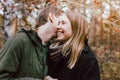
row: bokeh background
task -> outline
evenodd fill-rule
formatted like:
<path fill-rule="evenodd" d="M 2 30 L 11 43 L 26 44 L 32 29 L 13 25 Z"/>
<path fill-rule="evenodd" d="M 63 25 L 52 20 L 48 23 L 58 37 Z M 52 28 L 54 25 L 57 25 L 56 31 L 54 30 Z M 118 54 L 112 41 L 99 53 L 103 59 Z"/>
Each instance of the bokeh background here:
<path fill-rule="evenodd" d="M 78 12 L 84 15 L 87 19 L 89 23 L 90 31 L 89 39 L 90 37 L 89 43 L 97 58 L 99 62 L 101 74 L 101 80 L 120 80 L 120 0 L 0 0 L 0 48 L 3 46 L 7 39 L 16 33 L 20 28 L 31 29 L 36 25 L 36 19 L 40 10 L 46 6 L 48 6 L 52 5 L 62 9 L 65 12 L 69 11 L 73 11 Z"/>

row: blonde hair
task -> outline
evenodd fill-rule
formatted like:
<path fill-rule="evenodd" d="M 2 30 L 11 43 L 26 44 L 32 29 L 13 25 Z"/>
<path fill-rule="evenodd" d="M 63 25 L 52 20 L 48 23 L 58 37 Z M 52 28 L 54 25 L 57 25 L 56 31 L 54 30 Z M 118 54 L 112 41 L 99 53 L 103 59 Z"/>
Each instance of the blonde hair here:
<path fill-rule="evenodd" d="M 83 49 L 85 44 L 85 40 L 87 39 L 88 32 L 89 28 L 88 30 L 88 25 L 87 21 L 84 16 L 83 16 L 79 13 L 72 12 L 68 12 L 67 15 L 70 20 L 72 29 L 72 35 L 69 40 L 65 43 L 62 50 L 62 54 L 65 56 L 68 56 L 68 54 L 70 58 L 69 59 L 68 64 L 68 68 L 72 69 L 75 65 L 75 64 L 79 58 Z"/>

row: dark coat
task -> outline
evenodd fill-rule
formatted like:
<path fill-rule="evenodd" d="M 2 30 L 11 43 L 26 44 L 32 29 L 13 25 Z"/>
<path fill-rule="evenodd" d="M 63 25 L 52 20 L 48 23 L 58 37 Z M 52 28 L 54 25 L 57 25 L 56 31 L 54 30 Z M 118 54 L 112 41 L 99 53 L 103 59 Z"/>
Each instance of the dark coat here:
<path fill-rule="evenodd" d="M 59 80 L 100 80 L 100 72 L 98 62 L 94 55 L 94 54 L 90 49 L 88 45 L 86 45 L 82 52 L 80 57 L 79 59 L 75 65 L 72 69 L 67 68 L 67 64 L 69 59 L 70 58 L 62 57 L 60 61 L 56 63 L 54 63 L 50 60 L 50 56 L 49 53 L 47 59 L 48 67 L 48 75 L 49 75 L 54 78 L 57 78 Z"/>
<path fill-rule="evenodd" d="M 37 33 L 33 31 L 28 31 L 22 30 L 20 31 L 15 35 L 9 39 L 8 40 L 2 48 L 1 47 L 0 54 L 0 80 L 10 80 L 8 79 L 13 80 L 40 80 L 44 78 L 46 76 L 47 72 L 46 58 L 46 54 L 48 50 L 47 45 L 46 47 L 42 45 L 42 41 L 41 40 L 37 35 Z"/>

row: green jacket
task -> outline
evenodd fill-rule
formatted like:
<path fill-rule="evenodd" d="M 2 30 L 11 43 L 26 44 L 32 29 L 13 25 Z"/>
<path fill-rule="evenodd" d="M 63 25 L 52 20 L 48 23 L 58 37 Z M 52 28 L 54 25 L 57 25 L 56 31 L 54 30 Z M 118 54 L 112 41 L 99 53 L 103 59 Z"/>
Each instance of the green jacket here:
<path fill-rule="evenodd" d="M 44 80 L 42 79 L 46 76 L 47 72 L 46 58 L 46 54 L 48 50 L 48 48 L 47 46 L 43 46 L 41 40 L 37 35 L 37 33 L 33 31 L 28 31 L 22 30 L 20 31 L 15 35 L 9 39 L 8 40 L 5 44 L 0 50 L 0 80 Z"/>

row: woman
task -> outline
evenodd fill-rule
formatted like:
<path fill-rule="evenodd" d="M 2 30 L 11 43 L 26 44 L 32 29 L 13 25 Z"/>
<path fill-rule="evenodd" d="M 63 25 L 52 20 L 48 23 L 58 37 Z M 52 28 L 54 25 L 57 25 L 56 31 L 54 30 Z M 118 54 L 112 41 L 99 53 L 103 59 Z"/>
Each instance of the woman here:
<path fill-rule="evenodd" d="M 89 29 L 88 28 L 88 24 L 86 20 L 83 16 L 78 13 L 72 12 L 71 12 L 67 14 L 67 15 L 69 19 L 68 20 L 61 17 L 61 21 L 59 21 L 59 25 L 57 33 L 57 40 L 60 42 L 55 43 L 50 46 L 50 53 L 49 53 L 47 58 L 48 64 L 48 76 L 45 78 L 49 77 L 50 78 L 46 80 L 52 80 L 52 78 L 55 78 L 59 80 L 100 80 L 100 74 L 98 62 L 94 55 L 94 54 L 91 50 L 88 44 L 88 33 Z M 71 25 L 70 23 L 71 21 Z"/>

